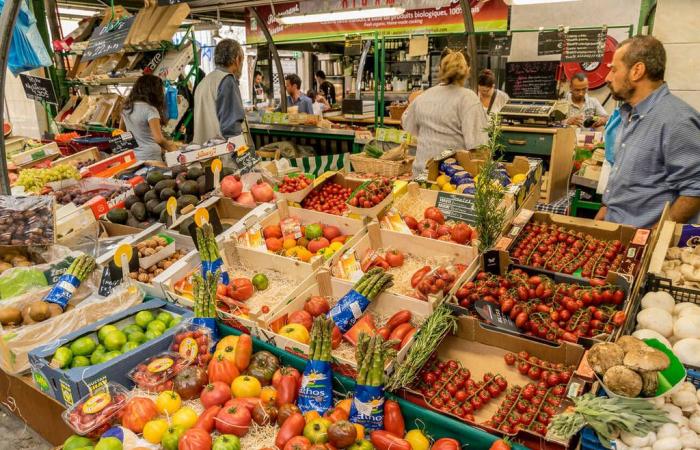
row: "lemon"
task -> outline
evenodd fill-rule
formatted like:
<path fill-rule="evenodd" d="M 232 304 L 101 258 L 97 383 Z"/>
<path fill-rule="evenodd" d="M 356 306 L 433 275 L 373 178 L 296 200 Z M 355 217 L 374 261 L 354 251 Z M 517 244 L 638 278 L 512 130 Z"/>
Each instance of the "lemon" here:
<path fill-rule="evenodd" d="M 453 192 L 456 190 L 456 186 L 450 183 L 449 183 L 442 186 L 442 190 L 446 192 Z"/>
<path fill-rule="evenodd" d="M 436 180 L 437 184 L 442 187 L 444 185 L 450 182 L 450 177 L 444 174 L 443 174 L 439 176 L 438 176 Z"/>
<path fill-rule="evenodd" d="M 525 181 L 526 179 L 526 174 L 516 174 L 512 179 L 512 183 L 515 184 L 521 183 Z"/>

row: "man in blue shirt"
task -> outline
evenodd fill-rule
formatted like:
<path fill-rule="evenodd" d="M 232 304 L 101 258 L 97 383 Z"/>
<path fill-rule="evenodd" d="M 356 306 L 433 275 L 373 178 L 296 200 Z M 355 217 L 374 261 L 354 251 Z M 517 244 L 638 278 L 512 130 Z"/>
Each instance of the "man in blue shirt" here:
<path fill-rule="evenodd" d="M 297 112 L 300 113 L 313 114 L 312 100 L 307 96 L 302 93 L 301 88 L 302 83 L 300 77 L 295 74 L 289 74 L 285 76 L 285 87 L 288 94 L 287 97 L 287 108 L 293 107 L 297 107 Z"/>
<path fill-rule="evenodd" d="M 666 203 L 670 203 L 670 219 L 679 223 L 696 223 L 700 207 L 700 114 L 695 109 L 672 94 L 663 80 L 666 60 L 666 54 L 661 42 L 651 36 L 637 36 L 622 42 L 616 51 L 606 80 L 614 98 L 625 102 L 620 108 L 621 120 L 615 141 L 614 162 L 609 181 L 603 196 L 603 207 L 595 218 L 640 227 L 652 227 L 657 224 Z"/>

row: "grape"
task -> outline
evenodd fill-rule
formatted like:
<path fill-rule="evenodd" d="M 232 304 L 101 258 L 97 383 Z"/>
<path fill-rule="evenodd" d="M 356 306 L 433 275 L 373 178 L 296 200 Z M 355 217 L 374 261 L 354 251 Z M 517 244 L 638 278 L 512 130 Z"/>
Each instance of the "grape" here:
<path fill-rule="evenodd" d="M 20 172 L 15 185 L 23 186 L 27 192 L 40 192 L 45 185 L 49 182 L 71 179 L 79 180 L 81 177 L 78 171 L 74 166 L 66 164 L 61 164 L 48 169 L 39 169 L 35 168 L 25 169 Z"/>

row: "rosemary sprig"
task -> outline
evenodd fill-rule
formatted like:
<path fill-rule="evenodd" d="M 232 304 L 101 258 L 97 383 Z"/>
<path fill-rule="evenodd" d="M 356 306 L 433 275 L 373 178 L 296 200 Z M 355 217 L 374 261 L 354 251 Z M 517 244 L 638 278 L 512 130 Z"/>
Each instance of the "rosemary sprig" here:
<path fill-rule="evenodd" d="M 474 204 L 476 219 L 476 227 L 479 239 L 479 251 L 483 252 L 492 248 L 501 232 L 505 219 L 505 209 L 502 204 L 505 193 L 497 176 L 498 163 L 500 159 L 499 155 L 505 146 L 501 143 L 500 117 L 496 116 L 486 129 L 489 135 L 489 143 L 481 148 L 486 151 L 486 157 L 475 184 L 475 199 Z"/>
<path fill-rule="evenodd" d="M 413 346 L 410 348 L 406 357 L 396 368 L 390 377 L 385 383 L 385 389 L 394 391 L 409 386 L 413 384 L 418 373 L 442 340 L 449 333 L 454 333 L 457 328 L 456 318 L 451 311 L 446 305 L 442 304 L 428 317 L 421 327 L 416 336 Z"/>

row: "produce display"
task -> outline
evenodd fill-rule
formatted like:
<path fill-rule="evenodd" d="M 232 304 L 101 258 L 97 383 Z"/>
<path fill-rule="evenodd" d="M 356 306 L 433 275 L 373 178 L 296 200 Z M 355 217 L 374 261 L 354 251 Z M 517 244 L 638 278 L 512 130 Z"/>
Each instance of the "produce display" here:
<path fill-rule="evenodd" d="M 161 310 L 144 310 L 120 322 L 119 327 L 113 324 L 104 325 L 95 332 L 84 336 L 57 348 L 51 360 L 51 366 L 62 369 L 66 369 L 101 364 L 133 350 L 146 342 L 161 336 L 165 331 L 179 324 L 181 320 L 180 316 Z"/>
<path fill-rule="evenodd" d="M 576 342 L 583 337 L 607 340 L 611 334 L 625 323 L 626 313 L 621 309 L 626 297 L 625 291 L 616 286 L 593 280 L 590 286 L 569 283 L 556 283 L 548 277 L 539 275 L 529 275 L 521 269 L 513 269 L 505 276 L 492 275 L 485 272 L 479 272 L 474 280 L 466 282 L 456 290 L 450 301 L 466 309 L 472 308 L 476 302 L 483 301 L 492 304 L 513 321 L 515 326 L 529 336 L 535 336 L 551 341 L 563 341 Z"/>
<path fill-rule="evenodd" d="M 11 245 L 15 246 L 32 245 L 53 245 L 55 240 L 54 206 L 52 198 L 44 196 L 38 197 L 23 197 L 1 196 L 0 201 L 0 245 Z"/>
<path fill-rule="evenodd" d="M 393 184 L 388 178 L 382 178 L 369 181 L 362 184 L 352 193 L 347 201 L 347 204 L 353 207 L 366 209 L 374 207 L 380 204 L 386 197 L 391 195 L 393 188 Z"/>
<path fill-rule="evenodd" d="M 350 236 L 341 234 L 343 233 L 337 226 L 314 223 L 303 225 L 299 219 L 294 217 L 284 218 L 278 225 L 267 225 L 262 231 L 266 249 L 271 252 L 308 262 L 315 256 L 322 256 L 327 260 L 336 252 L 341 249 Z"/>
<path fill-rule="evenodd" d="M 25 169 L 21 171 L 15 185 L 23 187 L 26 192 L 39 193 L 43 191 L 46 187 L 47 183 L 65 180 L 80 180 L 81 176 L 78 170 L 73 166 L 69 164 L 60 164 L 53 167 L 44 169 L 40 168 L 33 168 Z"/>
<path fill-rule="evenodd" d="M 0 275 L 7 270 L 16 267 L 29 267 L 42 262 L 40 261 L 36 261 L 34 257 L 21 250 L 13 249 L 5 252 L 0 256 Z"/>
<path fill-rule="evenodd" d="M 475 180 L 478 175 L 474 176 L 458 164 L 457 160 L 453 158 L 448 158 L 440 163 L 439 168 L 439 175 L 436 179 L 433 189 L 440 190 L 447 192 L 454 192 L 474 195 L 475 189 Z M 499 163 L 496 169 L 497 178 L 502 187 L 507 187 L 511 184 L 518 184 L 525 181 L 527 174 L 521 173 L 514 175 L 512 179 L 509 175 L 504 165 Z"/>
<path fill-rule="evenodd" d="M 528 223 L 523 229 L 511 248 L 510 254 L 514 261 L 524 265 L 567 274 L 573 274 L 579 271 L 583 278 L 605 278 L 609 272 L 621 272 L 621 265 L 625 256 L 626 248 L 619 240 L 607 241 L 598 239 L 586 233 L 572 231 L 560 226 L 540 223 Z"/>
<path fill-rule="evenodd" d="M 280 193 L 291 193 L 303 190 L 307 188 L 313 184 L 313 180 L 309 178 L 304 174 L 299 174 L 296 176 L 291 176 L 285 175 L 282 180 L 277 186 Z"/>
<path fill-rule="evenodd" d="M 671 280 L 674 285 L 700 289 L 700 246 L 672 247 L 668 249 L 662 267 L 661 275 Z"/>
<path fill-rule="evenodd" d="M 129 190 L 129 188 L 125 186 L 117 186 L 106 188 L 84 191 L 77 186 L 72 186 L 67 188 L 54 191 L 53 194 L 59 204 L 65 205 L 71 203 L 75 204 L 77 206 L 83 205 L 93 198 L 99 196 L 103 198 L 107 201 L 111 201 Z"/>
<path fill-rule="evenodd" d="M 326 182 L 313 190 L 307 195 L 301 203 L 301 208 L 337 215 L 342 215 L 346 213 L 347 209 L 347 201 L 353 191 L 349 188 L 345 188 L 338 183 Z"/>
<path fill-rule="evenodd" d="M 257 203 L 262 203 L 274 201 L 275 195 L 272 186 L 268 183 L 260 179 L 252 185 L 248 191 L 244 191 L 244 185 L 239 176 L 235 175 L 227 175 L 221 179 L 221 190 L 223 195 L 244 206 L 255 207 Z"/>
<path fill-rule="evenodd" d="M 467 223 L 446 220 L 441 210 L 433 206 L 425 209 L 423 213 L 423 217 L 420 221 L 410 215 L 404 215 L 403 219 L 406 224 L 413 234 L 423 237 L 462 244 L 469 245 L 476 236 L 475 232 Z"/>

